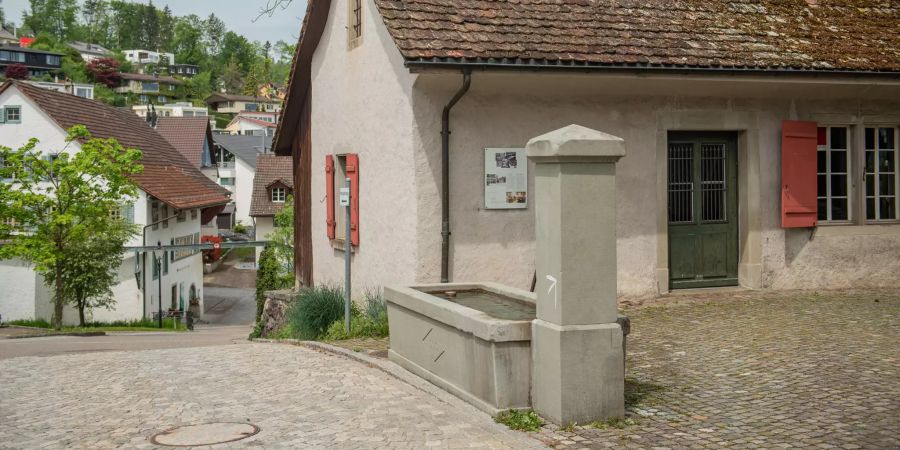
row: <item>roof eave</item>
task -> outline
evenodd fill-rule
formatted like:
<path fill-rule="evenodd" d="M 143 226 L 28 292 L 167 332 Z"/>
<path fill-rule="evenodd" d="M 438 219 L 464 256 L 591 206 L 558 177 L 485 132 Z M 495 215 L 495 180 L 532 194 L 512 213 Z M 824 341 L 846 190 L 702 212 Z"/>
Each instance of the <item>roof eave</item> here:
<path fill-rule="evenodd" d="M 837 69 L 809 69 L 785 67 L 716 67 L 630 64 L 626 65 L 608 64 L 510 59 L 511 60 L 481 59 L 475 60 L 456 58 L 407 58 L 403 64 L 412 73 L 421 73 L 440 70 L 458 70 L 463 69 L 489 71 L 526 71 L 539 72 L 546 71 L 576 73 L 595 73 L 599 72 L 643 74 L 652 73 L 675 75 L 681 74 L 752 75 L 788 76 L 843 77 L 861 77 L 892 78 L 900 79 L 900 71 L 857 70 Z"/>

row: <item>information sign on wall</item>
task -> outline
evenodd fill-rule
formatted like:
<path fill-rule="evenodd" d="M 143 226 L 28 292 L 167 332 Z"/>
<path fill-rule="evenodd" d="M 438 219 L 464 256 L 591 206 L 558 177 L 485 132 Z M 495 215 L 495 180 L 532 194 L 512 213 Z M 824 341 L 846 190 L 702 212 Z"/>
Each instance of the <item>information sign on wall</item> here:
<path fill-rule="evenodd" d="M 486 209 L 527 209 L 528 192 L 527 162 L 525 149 L 493 148 L 485 148 L 484 192 Z"/>

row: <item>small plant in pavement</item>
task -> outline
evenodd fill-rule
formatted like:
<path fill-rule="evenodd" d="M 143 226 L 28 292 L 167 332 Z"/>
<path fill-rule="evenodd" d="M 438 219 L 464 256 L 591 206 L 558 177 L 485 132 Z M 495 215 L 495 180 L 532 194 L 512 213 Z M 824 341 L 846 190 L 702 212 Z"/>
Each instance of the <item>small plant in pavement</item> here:
<path fill-rule="evenodd" d="M 495 422 L 505 425 L 514 430 L 534 432 L 539 431 L 545 422 L 532 410 L 510 410 L 501 413 L 494 417 Z"/>

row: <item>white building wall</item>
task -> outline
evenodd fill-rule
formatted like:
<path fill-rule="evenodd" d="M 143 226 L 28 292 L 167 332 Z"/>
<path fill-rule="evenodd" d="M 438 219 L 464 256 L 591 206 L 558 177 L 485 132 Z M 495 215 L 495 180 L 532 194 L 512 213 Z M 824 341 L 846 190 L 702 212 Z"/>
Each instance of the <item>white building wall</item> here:
<path fill-rule="evenodd" d="M 36 274 L 27 263 L 17 260 L 0 260 L 0 315 L 3 321 L 35 319 L 36 314 L 35 298 L 37 286 Z"/>
<path fill-rule="evenodd" d="M 255 227 L 255 234 L 254 239 L 258 241 L 266 240 L 268 235 L 272 233 L 275 230 L 273 217 L 254 217 Z M 258 265 L 260 258 L 260 256 L 263 250 L 263 247 L 256 247 L 256 260 Z"/>
<path fill-rule="evenodd" d="M 241 223 L 247 226 L 252 225 L 253 221 L 249 214 L 252 199 L 253 185 L 255 174 L 255 169 L 247 163 L 239 158 L 235 158 L 235 184 L 233 192 L 233 197 L 235 204 L 235 217 L 236 223 Z"/>
<path fill-rule="evenodd" d="M 360 168 L 360 245 L 354 252 L 354 266 L 367 268 L 354 274 L 354 294 L 360 294 L 365 288 L 408 282 L 415 278 L 417 252 L 415 241 L 417 221 L 412 131 L 414 126 L 410 100 L 411 85 L 415 77 L 402 68 L 402 57 L 393 45 L 372 0 L 363 3 L 363 37 L 359 46 L 348 51 L 347 8 L 345 3 L 332 1 L 330 16 L 312 63 L 312 125 L 311 184 L 313 189 L 311 216 L 314 279 L 316 283 L 337 282 L 343 278 L 344 252 L 334 248 L 327 238 L 325 204 L 323 200 L 325 154 L 358 153 Z"/>

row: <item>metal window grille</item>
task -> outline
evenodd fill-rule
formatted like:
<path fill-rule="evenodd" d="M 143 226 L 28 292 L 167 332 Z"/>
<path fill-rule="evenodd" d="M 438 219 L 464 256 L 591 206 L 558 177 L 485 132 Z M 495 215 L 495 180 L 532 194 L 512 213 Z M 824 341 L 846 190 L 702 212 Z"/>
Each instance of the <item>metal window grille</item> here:
<path fill-rule="evenodd" d="M 693 177 L 693 155 L 694 149 L 692 144 L 678 143 L 671 143 L 668 149 L 668 210 L 670 223 L 693 223 L 693 194 L 694 188 Z"/>
<path fill-rule="evenodd" d="M 724 144 L 701 144 L 701 168 L 700 172 L 701 178 L 701 217 L 703 222 L 722 222 L 727 220 L 726 211 L 726 153 Z"/>

